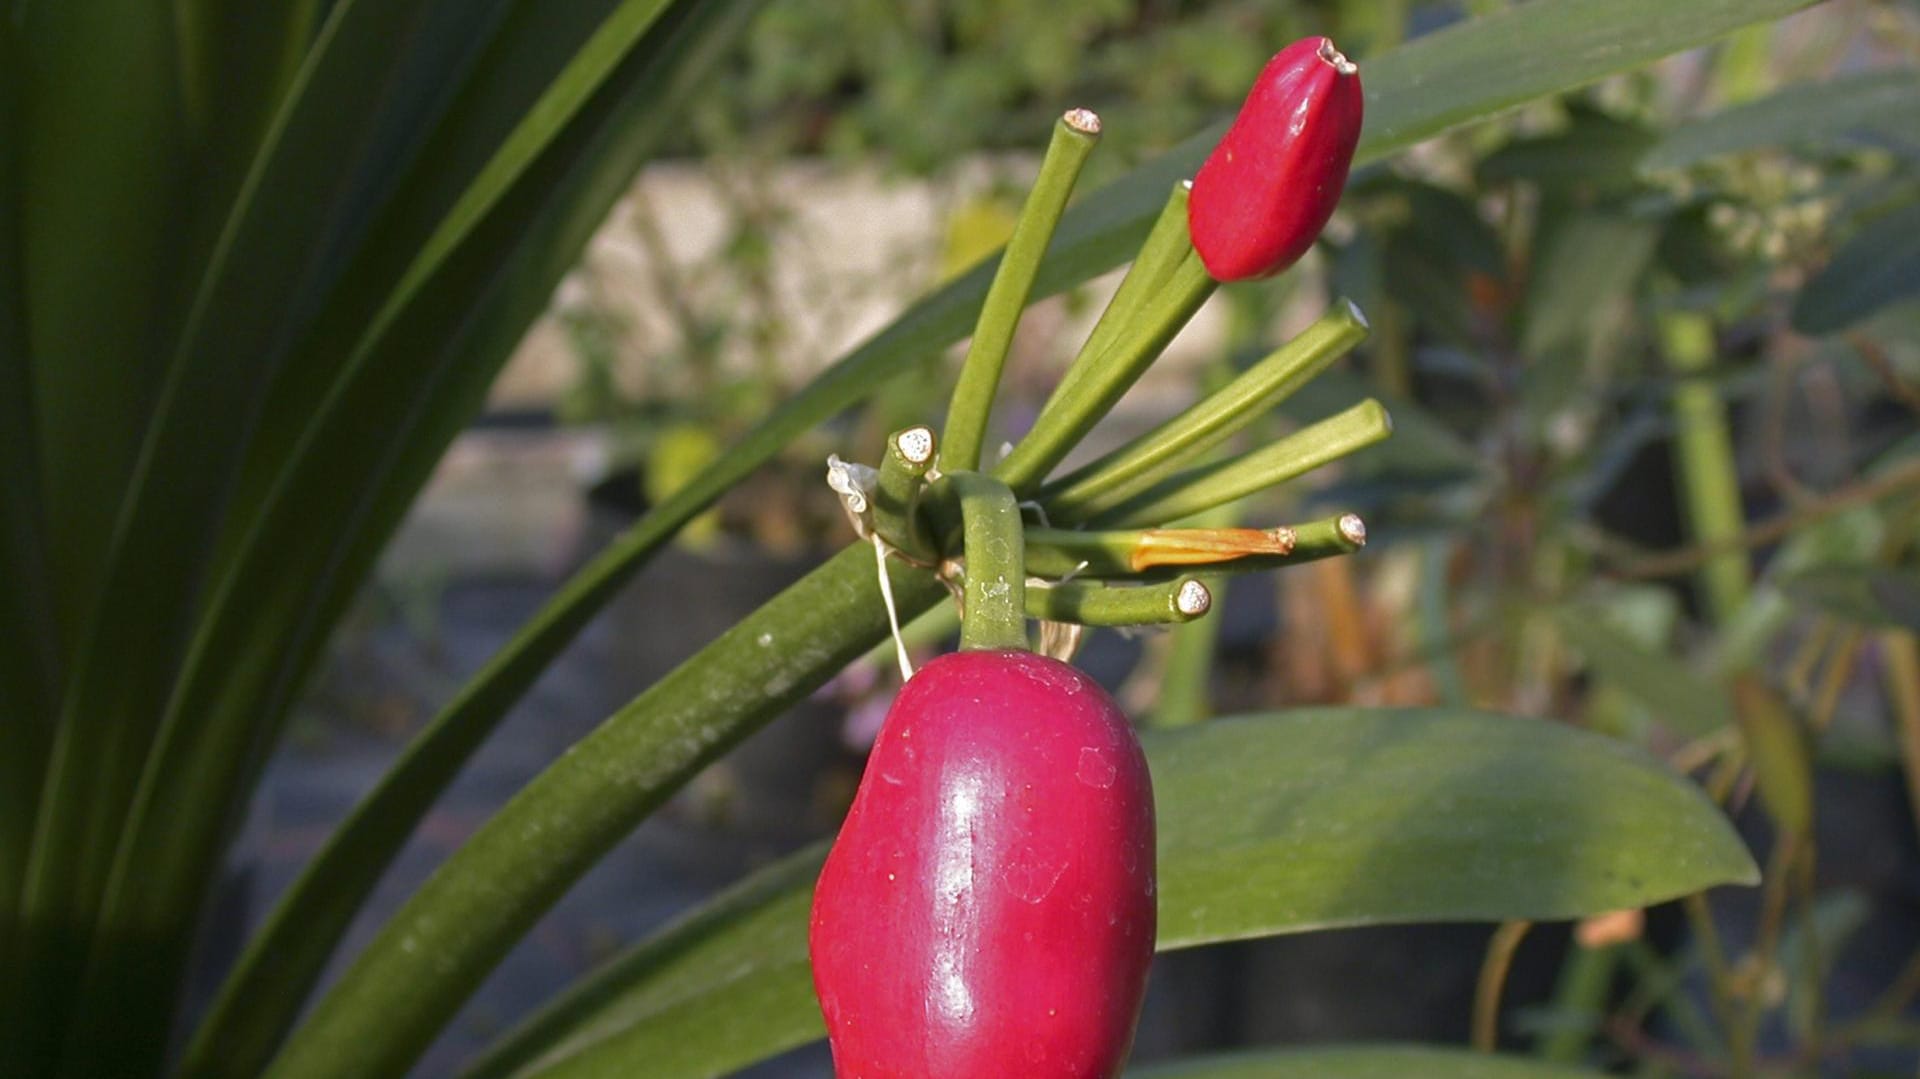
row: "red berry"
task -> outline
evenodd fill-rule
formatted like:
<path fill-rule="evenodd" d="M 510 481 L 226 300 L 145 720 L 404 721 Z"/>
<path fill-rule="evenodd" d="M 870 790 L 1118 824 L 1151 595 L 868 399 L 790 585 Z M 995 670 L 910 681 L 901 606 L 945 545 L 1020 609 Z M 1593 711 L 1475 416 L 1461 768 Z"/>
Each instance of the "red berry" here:
<path fill-rule="evenodd" d="M 1146 762 L 1127 719 L 1098 684 L 1070 665 L 1023 651 L 962 651 L 933 660 L 907 681 L 882 727 L 848 817 L 822 871 L 813 902 L 810 942 L 814 978 L 840 1079 L 1086 1079 L 1118 1075 L 1128 1053 L 1152 955 L 1156 918 L 1153 804 Z"/>
<path fill-rule="evenodd" d="M 1324 36 L 1294 42 L 1273 57 L 1260 74 L 1235 121 L 1194 178 L 1189 204 L 1189 227 L 1194 246 L 1210 274 L 1220 282 L 1262 277 L 1287 269 L 1306 252 L 1326 224 L 1341 195 L 1362 126 L 1363 94 L 1357 70 Z"/>

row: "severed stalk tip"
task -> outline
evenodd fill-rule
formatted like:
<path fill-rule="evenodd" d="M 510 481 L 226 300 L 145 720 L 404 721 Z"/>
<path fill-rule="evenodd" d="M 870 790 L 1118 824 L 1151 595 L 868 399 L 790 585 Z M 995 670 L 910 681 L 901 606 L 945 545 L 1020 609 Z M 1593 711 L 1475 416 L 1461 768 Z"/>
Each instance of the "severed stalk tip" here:
<path fill-rule="evenodd" d="M 1098 115 L 1091 110 L 1083 108 L 1074 108 L 1063 114 L 1062 119 L 1071 129 L 1086 135 L 1099 135 L 1101 131 L 1101 121 Z"/>
<path fill-rule="evenodd" d="M 1210 609 L 1212 602 L 1211 592 L 1205 584 L 1198 580 L 1191 579 L 1182 583 L 1177 591 L 1175 598 L 1176 609 L 1183 615 L 1197 617 L 1204 614 Z"/>
<path fill-rule="evenodd" d="M 1363 520 L 1357 515 L 1349 513 L 1341 516 L 1337 522 L 1337 528 L 1343 538 L 1357 546 L 1364 546 L 1367 541 L 1367 529 Z"/>
<path fill-rule="evenodd" d="M 931 429 L 925 426 L 917 426 L 901 431 L 895 438 L 901 457 L 909 463 L 917 465 L 929 462 L 933 457 L 935 446 L 935 437 Z"/>

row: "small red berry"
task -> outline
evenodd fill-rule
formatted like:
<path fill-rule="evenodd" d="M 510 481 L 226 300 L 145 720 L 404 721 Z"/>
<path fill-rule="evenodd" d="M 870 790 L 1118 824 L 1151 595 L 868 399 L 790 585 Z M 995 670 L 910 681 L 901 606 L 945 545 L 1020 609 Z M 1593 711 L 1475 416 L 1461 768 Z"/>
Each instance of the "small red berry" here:
<path fill-rule="evenodd" d="M 1153 950 L 1156 915 L 1153 805 L 1146 762 L 1127 720 L 1099 685 L 1069 664 L 1018 651 L 962 651 L 931 661 L 906 683 L 882 727 L 846 822 L 824 866 L 814 897 L 810 935 L 813 974 L 840 1079 L 1102 1079 L 1118 1075 L 1129 1050 Z"/>
<path fill-rule="evenodd" d="M 1273 57 L 1260 74 L 1235 121 L 1194 178 L 1189 203 L 1189 224 L 1193 245 L 1212 277 L 1223 282 L 1266 276 L 1288 268 L 1306 252 L 1326 224 L 1341 195 L 1362 126 L 1363 94 L 1357 68 L 1323 36 L 1295 41 Z"/>

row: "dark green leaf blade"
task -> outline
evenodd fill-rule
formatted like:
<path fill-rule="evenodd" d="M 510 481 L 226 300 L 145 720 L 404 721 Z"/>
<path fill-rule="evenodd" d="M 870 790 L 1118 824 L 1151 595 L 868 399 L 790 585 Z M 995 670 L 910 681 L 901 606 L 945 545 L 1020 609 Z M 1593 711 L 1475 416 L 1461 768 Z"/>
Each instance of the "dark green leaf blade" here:
<path fill-rule="evenodd" d="M 1836 252 L 1830 262 L 1804 285 L 1793 306 L 1790 318 L 1796 331 L 1817 336 L 1844 331 L 1893 302 L 1920 296 L 1920 245 L 1913 241 L 1920 233 L 1920 200 L 1862 223 L 1861 229 Z"/>
<path fill-rule="evenodd" d="M 50 558 L 62 631 L 71 640 L 92 608 L 119 504 L 146 429 L 147 412 L 164 371 L 165 351 L 151 329 L 167 320 L 175 203 L 184 174 L 170 15 L 165 4 L 123 5 L 93 0 L 32 6 L 19 27 L 21 89 L 18 257 L 23 267 L 29 344 L 41 360 L 32 367 Z"/>
<path fill-rule="evenodd" d="M 1328 708 L 1231 719 L 1145 736 L 1160 817 L 1160 949 L 1332 927 L 1406 922 L 1570 918 L 1668 899 L 1718 884 L 1754 882 L 1758 871 L 1725 817 L 1690 783 L 1621 743 L 1554 724 L 1459 710 L 1373 710 Z M 537 1074 L 568 1077 L 622 1074 L 643 1060 L 658 1079 L 715 1074 L 819 1037 L 819 1020 L 806 979 L 805 903 L 818 850 L 806 852 L 740 887 L 756 901 L 735 932 L 723 917 L 685 921 L 613 964 L 491 1053 L 477 1074 L 499 1077 L 538 1058 Z M 738 1013 L 750 993 L 757 1022 L 750 1039 L 718 1016 Z M 684 968 L 650 958 L 697 945 L 704 962 Z M 778 901 L 762 890 L 781 880 L 792 896 Z M 777 935 L 768 922 L 776 908 L 789 920 Z"/>
<path fill-rule="evenodd" d="M 1771 95 L 1678 127 L 1658 141 L 1640 161 L 1642 173 L 1686 168 L 1714 157 L 1762 148 L 1807 145 L 1830 146 L 1856 132 L 1883 130 L 1920 131 L 1920 72 L 1904 68 L 1842 76 L 1820 84 L 1795 84 Z"/>
<path fill-rule="evenodd" d="M 322 420 L 278 484 L 254 543 L 243 548 L 209 614 L 175 698 L 116 871 L 113 913 L 146 924 L 189 925 L 218 857 L 217 830 L 185 828 L 183 820 L 216 821 L 256 776 L 260 719 L 282 717 L 334 624 L 366 570 L 449 441 L 477 410 L 495 371 L 639 164 L 679 112 L 692 83 L 710 70 L 713 52 L 731 40 L 752 3 L 680 4 L 672 26 L 626 57 L 577 114 L 551 118 L 561 126 L 537 161 L 512 181 L 510 189 L 414 299 L 373 331 L 360 362 L 319 411 Z M 325 878 L 310 895 L 327 910 L 313 922 L 280 923 L 287 933 L 263 941 L 247 981 L 224 998 L 239 1013 L 220 1037 L 196 1040 L 197 1060 L 223 1074 L 253 1074 L 271 1053 L 383 863 L 355 863 L 339 879 Z M 102 970 L 93 983 L 105 990 L 126 983 L 127 973 Z M 424 812 L 433 787 L 398 793 Z M 455 760 L 430 762 L 430 770 L 458 769 Z M 403 839 L 410 816 L 402 814 L 394 837 Z M 367 439 L 369 424 L 382 431 L 382 440 Z"/>
<path fill-rule="evenodd" d="M 33 405 L 31 359 L 27 343 L 19 259 L 4 255 L 17 250 L 18 86 L 19 63 L 15 28 L 10 20 L 0 16 L 0 576 L 8 582 L 0 596 L 0 668 L 0 970 L 8 969 L 15 907 L 19 900 L 57 696 L 57 651 L 46 571 Z"/>

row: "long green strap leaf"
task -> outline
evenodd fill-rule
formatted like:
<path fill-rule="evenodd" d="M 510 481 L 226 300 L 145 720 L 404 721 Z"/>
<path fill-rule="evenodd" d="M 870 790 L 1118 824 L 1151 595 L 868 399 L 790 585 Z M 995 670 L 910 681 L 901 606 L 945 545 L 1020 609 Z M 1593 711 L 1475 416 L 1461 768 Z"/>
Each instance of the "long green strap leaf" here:
<path fill-rule="evenodd" d="M 1803 4 L 1782 2 L 1658 5 L 1667 19 L 1653 36 L 1634 24 L 1657 7 L 1646 0 L 1581 5 L 1587 12 L 1567 16 L 1568 4 L 1537 4 L 1430 37 L 1367 64 L 1371 122 L 1361 153 L 1372 160 L 1458 122 L 1590 80 Z M 781 409 L 751 438 L 602 557 L 499 656 L 453 707 L 434 723 L 434 743 L 451 753 L 483 736 L 551 655 L 557 653 L 592 613 L 573 604 L 598 604 L 676 528 L 821 416 L 858 401 L 880 377 L 903 370 L 912 359 L 959 339 L 993 272 L 989 264 L 935 294 L 849 357 Z M 1070 211 L 1035 290 L 1050 295 L 1116 265 L 1145 232 L 1170 182 L 1196 165 L 1218 132 L 1200 136 Z M 337 840 L 344 853 L 376 853 L 413 822 L 387 820 Z M 1472 93 L 1455 96 L 1425 85 L 1445 72 L 1464 72 Z"/>
<path fill-rule="evenodd" d="M 396 82 L 428 79 L 463 66 L 462 54 L 474 51 L 456 30 L 485 28 L 471 4 L 442 0 L 413 3 L 363 2 L 339 5 L 229 220 L 163 391 L 115 538 L 100 604 L 77 655 L 48 781 L 39 845 L 65 853 L 66 869 L 50 860 L 28 899 L 36 909 L 61 909 L 78 923 L 53 957 L 62 970 L 75 971 L 73 953 L 86 954 L 93 936 L 89 922 L 125 828 L 127 810 L 174 678 L 210 535 L 247 442 L 248 418 L 288 333 L 304 319 L 300 297 L 317 289 L 336 248 L 359 236 L 367 202 L 378 202 L 395 159 L 403 159 L 432 103 L 396 91 Z M 53 985 L 36 990 L 58 1000 Z"/>
<path fill-rule="evenodd" d="M 184 176 L 169 17 L 165 5 L 79 0 L 31 6 L 18 26 L 18 67 L 7 73 L 18 88 L 16 201 L 8 207 L 19 227 L 8 254 L 21 276 L 33 422 L 34 462 L 52 614 L 28 633 L 53 635 L 60 654 L 70 654 L 97 599 L 114 517 L 130 474 L 164 362 L 164 348 L 152 330 L 165 320 L 175 226 L 170 210 Z M 113 727 L 111 716 L 88 716 L 89 723 L 65 722 L 52 734 L 54 763 L 39 784 L 40 809 L 27 815 L 36 830 L 17 901 L 20 950 L 1 974 L 19 993 L 0 1016 L 0 1055 L 38 1062 L 60 1029 L 75 973 L 61 953 L 87 934 L 105 876 L 99 815 L 124 803 L 94 801 L 85 770 L 57 767 L 63 748 L 88 746 Z"/>
<path fill-rule="evenodd" d="M 1546 721 L 1514 719 L 1466 710 L 1324 708 L 1228 719 L 1145 735 L 1159 821 L 1160 950 L 1332 927 L 1418 922 L 1569 918 L 1655 902 L 1720 884 L 1756 882 L 1758 871 L 1729 822 L 1693 784 L 1624 744 Z M 807 962 L 807 910 L 821 852 L 816 847 L 770 868 L 613 962 L 488 1053 L 474 1075 L 618 1076 L 643 1067 L 650 1079 L 722 1074 L 822 1035 Z"/>
<path fill-rule="evenodd" d="M 24 320 L 17 231 L 18 99 L 19 63 L 15 28 L 9 18 L 0 13 L 0 573 L 8 583 L 0 597 L 0 669 L 0 970 L 10 969 L 9 959 L 44 764 L 57 700 L 57 656 L 51 595 L 48 591 L 40 499 L 30 357 Z M 0 1010 L 5 1010 L 6 988 L 0 983 Z"/>
<path fill-rule="evenodd" d="M 260 411 L 257 436 L 242 476 L 236 507 L 219 544 L 218 565 L 231 568 L 243 546 L 256 538 L 261 514 L 296 454 L 309 452 L 314 434 L 328 419 L 315 408 L 366 363 L 366 345 L 405 308 L 493 210 L 612 73 L 612 66 L 668 6 L 666 0 L 596 0 L 559 6 L 538 0 L 503 0 L 498 27 L 467 79 L 452 92 L 439 124 L 422 132 L 419 166 L 395 175 L 398 186 L 326 299 L 325 307 L 291 362 L 281 371 Z"/>
<path fill-rule="evenodd" d="M 493 375 L 647 153 L 682 112 L 684 100 L 736 35 L 755 3 L 681 4 L 627 57 L 498 204 L 376 346 L 375 357 L 324 411 L 335 418 L 318 450 L 300 458 L 284 483 L 262 539 L 236 568 L 230 596 L 253 603 L 216 606 L 234 617 L 212 624 L 196 658 L 221 658 L 217 666 L 190 668 L 148 786 L 126 850 L 152 858 L 150 865 L 126 859 L 115 898 L 132 918 L 189 920 L 219 848 L 179 827 L 183 815 L 216 821 L 254 780 L 257 717 L 282 715 L 358 580 L 398 521 L 445 446 L 478 408 Z M 195 1048 L 194 1064 L 212 1074 L 253 1074 L 271 1051 L 316 979 L 335 940 L 381 867 L 356 864 L 321 886 L 335 895 L 314 921 L 279 922 L 248 959 Z M 380 442 L 362 437 L 368 423 L 386 433 Z M 355 484 L 328 483 L 337 474 L 354 475 Z"/>
<path fill-rule="evenodd" d="M 24 268 L 30 344 L 41 361 L 33 367 L 44 502 L 61 632 L 74 639 L 93 603 L 121 493 L 132 471 L 154 394 L 164 371 L 165 349 L 152 335 L 169 292 L 174 198 L 185 175 L 168 4 L 125 5 L 111 0 L 75 0 L 31 6 L 20 28 L 20 230 L 18 255 Z"/>

